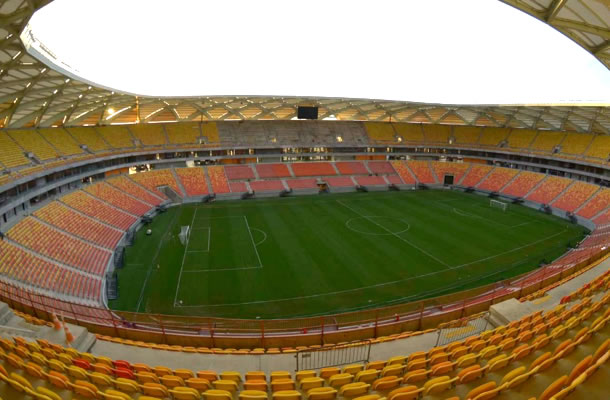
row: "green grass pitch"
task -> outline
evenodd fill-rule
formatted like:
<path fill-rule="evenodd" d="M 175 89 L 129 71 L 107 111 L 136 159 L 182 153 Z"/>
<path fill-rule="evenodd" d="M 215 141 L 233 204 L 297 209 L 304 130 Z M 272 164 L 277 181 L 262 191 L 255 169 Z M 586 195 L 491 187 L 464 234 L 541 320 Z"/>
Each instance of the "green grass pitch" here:
<path fill-rule="evenodd" d="M 490 207 L 488 198 L 449 190 L 356 193 L 221 202 L 174 207 L 156 217 L 151 225 L 152 235 L 146 237 L 144 228 L 137 233 L 134 246 L 127 249 L 124 268 L 119 271 L 119 299 L 109 303 L 112 309 L 167 314 L 251 318 L 273 318 L 315 315 L 354 310 L 416 300 L 474 287 L 514 276 L 538 267 L 542 260 L 551 261 L 566 251 L 568 246 L 581 240 L 586 233 L 584 228 L 525 207 L 510 204 L 506 211 Z M 178 238 L 181 226 L 191 226 L 191 234 L 185 247 Z"/>

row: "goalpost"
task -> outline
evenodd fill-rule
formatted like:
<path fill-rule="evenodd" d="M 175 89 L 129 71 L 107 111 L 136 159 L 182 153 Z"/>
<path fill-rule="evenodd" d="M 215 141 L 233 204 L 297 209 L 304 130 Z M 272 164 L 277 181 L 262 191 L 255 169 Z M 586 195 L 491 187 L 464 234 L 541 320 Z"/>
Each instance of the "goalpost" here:
<path fill-rule="evenodd" d="M 508 203 L 492 199 L 490 201 L 490 207 L 502 209 L 502 211 L 506 211 L 508 207 Z"/>
<path fill-rule="evenodd" d="M 181 229 L 181 231 L 178 236 L 182 244 L 182 245 L 186 245 L 187 242 L 190 234 L 190 226 L 182 226 Z"/>

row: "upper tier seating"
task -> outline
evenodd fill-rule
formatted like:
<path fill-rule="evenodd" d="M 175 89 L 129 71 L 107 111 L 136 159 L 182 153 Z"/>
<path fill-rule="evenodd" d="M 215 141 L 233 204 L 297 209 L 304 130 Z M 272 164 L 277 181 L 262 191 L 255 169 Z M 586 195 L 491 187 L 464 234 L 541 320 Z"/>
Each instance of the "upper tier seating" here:
<path fill-rule="evenodd" d="M 140 201 L 126 194 L 112 186 L 104 182 L 103 182 L 90 185 L 84 188 L 85 191 L 98 198 L 118 208 L 137 216 L 142 216 L 152 209 L 151 205 Z"/>
<path fill-rule="evenodd" d="M 426 142 L 433 143 L 447 144 L 451 135 L 452 127 L 449 125 L 433 125 L 425 124 L 422 125 L 425 139 Z"/>
<path fill-rule="evenodd" d="M 287 178 L 286 183 L 290 189 L 318 189 L 317 183 L 317 179 L 313 178 L 306 178 L 304 179 L 288 179 Z"/>
<path fill-rule="evenodd" d="M 445 162 L 431 161 L 430 164 L 431 164 L 436 175 L 440 182 L 443 183 L 445 175 L 454 175 L 454 184 L 459 184 L 462 178 L 470 166 L 470 164 L 464 163 L 449 162 Z"/>
<path fill-rule="evenodd" d="M 391 124 L 380 122 L 365 122 L 364 125 L 366 129 L 367 134 L 371 140 L 375 142 L 388 143 L 392 143 L 396 142 L 395 134 L 396 134 Z"/>
<path fill-rule="evenodd" d="M 250 186 L 253 191 L 279 191 L 286 190 L 281 180 L 265 180 L 263 181 L 251 181 Z"/>
<path fill-rule="evenodd" d="M 136 138 L 140 141 L 143 146 L 163 146 L 167 144 L 165 133 L 162 125 L 156 124 L 136 124 L 128 126 L 128 128 Z"/>
<path fill-rule="evenodd" d="M 220 166 L 208 166 L 207 171 L 212 187 L 212 191 L 217 194 L 221 194 L 228 193 L 232 191 L 229 185 L 224 171 L 224 167 Z"/>
<path fill-rule="evenodd" d="M 407 161 L 407 165 L 411 171 L 412 171 L 416 178 L 419 183 L 430 184 L 438 183 L 430 167 L 430 163 L 427 161 Z"/>
<path fill-rule="evenodd" d="M 110 225 L 126 230 L 137 221 L 137 218 L 135 217 L 103 203 L 92 196 L 81 191 L 76 191 L 62 197 L 60 201 L 77 210 L 89 216 L 97 219 Z"/>
<path fill-rule="evenodd" d="M 369 173 L 366 167 L 363 162 L 359 161 L 347 161 L 345 162 L 335 162 L 335 166 L 336 166 L 340 174 L 347 175 L 365 175 Z"/>
<path fill-rule="evenodd" d="M 108 226 L 91 218 L 82 215 L 59 202 L 54 201 L 34 212 L 34 216 L 67 232 L 84 239 L 99 245 L 110 249 L 114 249 L 122 237 L 123 232 Z"/>
<path fill-rule="evenodd" d="M 38 131 L 41 135 L 43 137 L 60 152 L 65 156 L 69 156 L 83 153 L 83 149 L 80 148 L 78 144 L 67 131 L 61 128 L 49 128 L 45 129 L 39 129 Z"/>
<path fill-rule="evenodd" d="M 208 186 L 204 170 L 200 167 L 195 167 L 193 168 L 176 168 L 175 171 L 183 186 L 186 191 L 186 196 L 203 196 L 209 194 Z"/>
<path fill-rule="evenodd" d="M 571 180 L 554 176 L 548 176 L 526 199 L 537 202 L 543 204 L 548 204 L 552 202 L 559 194 L 569 186 L 572 182 Z"/>
<path fill-rule="evenodd" d="M 501 142 L 505 140 L 508 135 L 509 131 L 508 129 L 500 128 L 484 128 L 479 140 L 479 143 L 483 146 L 488 146 L 495 147 L 499 146 Z"/>
<path fill-rule="evenodd" d="M 552 206 L 566 211 L 573 212 L 587 201 L 599 188 L 598 186 L 583 182 L 574 182 L 561 196 L 552 203 Z"/>
<path fill-rule="evenodd" d="M 255 167 L 260 178 L 274 178 L 291 177 L 290 171 L 288 169 L 287 165 L 274 163 L 272 164 L 257 164 Z"/>
<path fill-rule="evenodd" d="M 391 164 L 402 180 L 405 184 L 414 185 L 416 182 L 415 178 L 409 169 L 404 161 L 391 161 Z"/>
<path fill-rule="evenodd" d="M 113 147 L 118 149 L 121 148 L 130 148 L 134 147 L 133 139 L 130 132 L 127 127 L 113 125 L 115 126 L 109 126 L 97 127 L 96 129 L 103 139 Z"/>
<path fill-rule="evenodd" d="M 290 166 L 295 176 L 331 176 L 337 174 L 332 164 L 327 162 L 306 162 L 302 163 L 292 163 Z"/>
<path fill-rule="evenodd" d="M 587 150 L 593 139 L 593 135 L 588 134 L 576 133 L 568 133 L 565 137 L 561 144 L 561 153 L 575 155 L 580 155 Z"/>
<path fill-rule="evenodd" d="M 163 201 L 162 199 L 154 195 L 145 189 L 134 182 L 126 176 L 119 176 L 106 180 L 107 183 L 139 199 L 144 202 L 154 206 L 160 205 Z"/>
<path fill-rule="evenodd" d="M 534 141 L 531 146 L 531 149 L 535 151 L 548 152 L 552 152 L 555 147 L 560 144 L 565 136 L 565 132 L 551 131 L 539 131 Z"/>
<path fill-rule="evenodd" d="M 355 185 L 351 177 L 343 176 L 339 177 L 328 177 L 323 180 L 331 187 L 354 187 Z"/>
<path fill-rule="evenodd" d="M 466 187 L 474 187 L 491 171 L 493 167 L 485 165 L 481 165 L 473 164 L 462 181 L 460 185 Z"/>
<path fill-rule="evenodd" d="M 98 152 L 103 150 L 107 150 L 109 147 L 108 145 L 93 127 L 71 127 L 67 129 L 68 131 L 76 141 L 80 144 L 86 145 L 88 149 L 94 152 Z"/>
<path fill-rule="evenodd" d="M 519 172 L 518 170 L 507 168 L 496 167 L 485 179 L 478 184 L 477 188 L 493 192 L 497 192 L 505 186 L 508 182 L 516 176 Z"/>
<path fill-rule="evenodd" d="M 355 179 L 358 185 L 365 186 L 387 186 L 388 184 L 384 178 L 383 176 L 357 176 L 353 179 Z"/>
<path fill-rule="evenodd" d="M 455 140 L 454 145 L 461 146 L 475 147 L 479 143 L 479 139 L 482 134 L 483 129 L 479 127 L 461 126 L 455 126 L 453 133 Z"/>
<path fill-rule="evenodd" d="M 193 144 L 197 143 L 197 139 L 201 136 L 200 124 L 197 122 L 190 122 L 188 123 L 181 123 L 165 124 L 165 128 L 170 144 Z"/>
<path fill-rule="evenodd" d="M 54 259 L 65 264 L 96 275 L 102 275 L 104 272 L 112 255 L 110 251 L 100 249 L 89 244 L 89 243 L 63 233 L 46 225 L 31 217 L 27 217 L 19 222 L 14 226 L 7 233 L 11 240 L 15 241 L 28 248 L 38 253 Z"/>
<path fill-rule="evenodd" d="M 585 218 L 592 218 L 610 206 L 610 189 L 600 189 L 594 196 L 584 207 L 577 212 L 577 214 Z"/>
<path fill-rule="evenodd" d="M 68 269 L 63 268 L 56 264 L 45 260 L 6 241 L 0 241 L 0 274 L 14 280 L 26 283 L 34 287 L 84 299 L 99 300 L 101 284 L 100 280 L 91 278 Z"/>
<path fill-rule="evenodd" d="M 392 124 L 397 135 L 403 138 L 403 142 L 410 143 L 422 143 L 425 141 L 422 126 L 421 124 L 414 124 L 396 123 Z"/>
<path fill-rule="evenodd" d="M 545 175 L 543 174 L 527 171 L 521 171 L 519 175 L 507 186 L 502 190 L 502 193 L 509 196 L 519 197 L 523 197 L 533 189 L 539 182 L 545 178 Z"/>
<path fill-rule="evenodd" d="M 139 173 L 131 175 L 129 177 L 155 194 L 165 199 L 168 197 L 157 188 L 161 186 L 169 186 L 177 195 L 182 196 L 184 195 L 180 189 L 171 170 L 167 169 L 163 169 L 159 170 L 152 170 L 145 173 Z"/>
<path fill-rule="evenodd" d="M 512 129 L 507 139 L 508 147 L 516 149 L 528 149 L 532 143 L 537 134 L 537 130 L 523 129 Z"/>
<path fill-rule="evenodd" d="M 29 164 L 30 160 L 24 156 L 24 152 L 12 139 L 6 132 L 0 132 L 0 163 L 2 163 L 2 166 L 6 168 L 12 168 Z"/>
<path fill-rule="evenodd" d="M 203 137 L 205 138 L 206 144 L 216 144 L 220 143 L 219 133 L 216 122 L 205 122 L 207 123 L 202 123 L 201 128 L 201 132 Z"/>
<path fill-rule="evenodd" d="M 23 148 L 33 153 L 39 160 L 43 161 L 59 157 L 58 156 L 57 151 L 34 130 L 28 130 L 20 131 L 10 130 L 12 131 L 7 131 L 12 138 Z"/>
<path fill-rule="evenodd" d="M 225 171 L 226 175 L 229 180 L 240 180 L 255 179 L 255 176 L 251 166 L 247 165 L 242 165 L 238 166 L 225 166 Z"/>
<path fill-rule="evenodd" d="M 590 157 L 599 158 L 606 161 L 610 158 L 610 135 L 601 134 L 596 136 L 588 149 L 585 154 L 585 156 Z"/>
<path fill-rule="evenodd" d="M 370 161 L 367 163 L 370 170 L 370 171 L 376 174 L 395 174 L 396 172 L 390 163 L 391 162 L 385 161 Z"/>

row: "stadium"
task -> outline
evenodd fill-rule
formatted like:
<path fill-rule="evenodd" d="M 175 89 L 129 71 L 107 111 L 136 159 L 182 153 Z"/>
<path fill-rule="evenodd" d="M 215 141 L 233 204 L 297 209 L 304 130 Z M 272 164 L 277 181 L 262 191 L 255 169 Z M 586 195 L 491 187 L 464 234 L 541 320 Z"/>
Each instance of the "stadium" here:
<path fill-rule="evenodd" d="M 607 399 L 610 385 L 610 103 L 606 100 L 507 104 L 456 104 L 328 96 L 218 95 L 214 86 L 201 96 L 143 95 L 92 78 L 54 53 L 35 20 L 63 0 L 8 0 L 0 3 L 0 308 L 0 399 L 223 400 Z M 504 0 L 499 10 L 528 18 L 585 52 L 608 77 L 610 66 L 610 8 L 604 0 Z M 232 93 L 231 84 L 210 73 L 227 93 Z M 109 62 L 127 70 L 130 62 Z"/>

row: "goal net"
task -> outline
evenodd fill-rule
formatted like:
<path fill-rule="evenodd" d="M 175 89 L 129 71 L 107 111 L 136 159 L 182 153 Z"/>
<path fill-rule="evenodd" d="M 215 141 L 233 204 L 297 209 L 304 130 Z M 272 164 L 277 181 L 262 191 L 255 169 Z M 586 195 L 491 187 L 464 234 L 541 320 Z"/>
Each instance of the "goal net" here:
<path fill-rule="evenodd" d="M 190 232 L 190 226 L 182 226 L 179 234 L 179 238 L 182 244 L 185 245 L 186 245 Z"/>
<path fill-rule="evenodd" d="M 503 201 L 493 200 L 494 199 L 490 200 L 490 207 L 494 208 L 498 208 L 502 210 L 502 211 L 506 211 L 508 207 L 508 203 L 502 202 Z"/>

